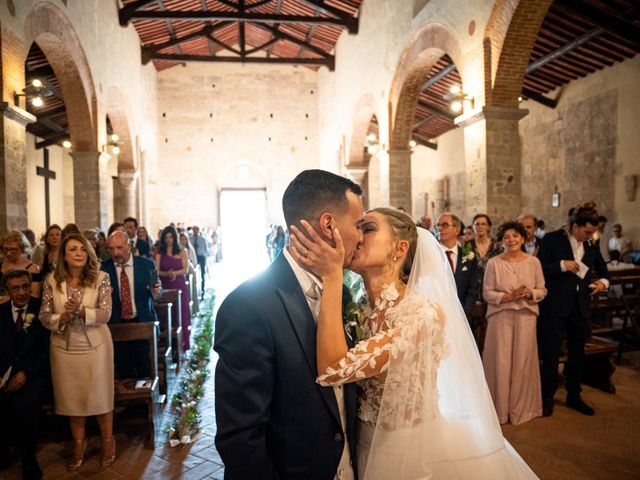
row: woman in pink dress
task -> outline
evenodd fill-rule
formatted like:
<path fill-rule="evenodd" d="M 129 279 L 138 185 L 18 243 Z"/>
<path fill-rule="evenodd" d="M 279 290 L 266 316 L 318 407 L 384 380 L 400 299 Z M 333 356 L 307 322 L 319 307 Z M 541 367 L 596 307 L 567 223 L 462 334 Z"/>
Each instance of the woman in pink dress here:
<path fill-rule="evenodd" d="M 155 257 L 156 266 L 164 289 L 177 289 L 181 290 L 181 315 L 182 339 L 184 351 L 190 350 L 190 330 L 189 292 L 186 280 L 186 274 L 188 270 L 188 260 L 186 251 L 179 245 L 177 230 L 173 226 L 169 226 L 163 229 L 160 239 L 159 252 Z"/>
<path fill-rule="evenodd" d="M 527 233 L 518 222 L 506 222 L 500 226 L 497 239 L 503 244 L 504 252 L 490 259 L 486 266 L 483 285 L 483 296 L 488 305 L 487 310 L 488 324 L 483 354 L 483 362 L 486 379 L 494 402 L 500 423 L 520 424 L 542 415 L 541 389 L 536 334 L 537 317 L 539 313 L 538 304 L 547 294 L 544 278 L 539 258 L 529 255 L 522 249 Z"/>

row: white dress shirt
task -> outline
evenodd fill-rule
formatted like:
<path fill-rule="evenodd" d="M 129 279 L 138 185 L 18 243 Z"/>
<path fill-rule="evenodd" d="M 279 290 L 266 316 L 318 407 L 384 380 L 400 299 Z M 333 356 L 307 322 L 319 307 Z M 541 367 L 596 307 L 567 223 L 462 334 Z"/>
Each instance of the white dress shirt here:
<path fill-rule="evenodd" d="M 316 276 L 299 266 L 285 247 L 283 250 L 283 254 L 291 267 L 300 285 L 316 323 L 317 324 L 323 285 L 321 280 Z M 341 421 L 344 438 L 344 446 L 342 454 L 335 477 L 336 480 L 355 480 L 348 440 L 346 433 L 346 412 L 344 398 L 343 385 L 333 387 L 337 402 Z"/>
<path fill-rule="evenodd" d="M 134 276 L 134 269 L 133 254 L 130 254 L 129 259 L 124 263 L 125 267 L 125 273 L 128 277 L 130 290 L 131 293 L 133 318 L 137 317 L 137 312 L 135 299 Z M 121 272 L 124 267 L 119 264 L 115 262 L 114 263 L 116 270 L 116 274 L 118 286 L 118 295 L 120 295 L 120 280 Z"/>
<path fill-rule="evenodd" d="M 584 255 L 584 243 L 577 240 L 573 235 L 569 234 L 569 239 L 575 262 L 582 262 Z M 597 279 L 604 284 L 605 288 L 609 288 L 609 283 L 608 279 L 604 278 Z M 565 260 L 561 260 L 560 264 L 562 273 L 567 271 L 565 265 Z"/>

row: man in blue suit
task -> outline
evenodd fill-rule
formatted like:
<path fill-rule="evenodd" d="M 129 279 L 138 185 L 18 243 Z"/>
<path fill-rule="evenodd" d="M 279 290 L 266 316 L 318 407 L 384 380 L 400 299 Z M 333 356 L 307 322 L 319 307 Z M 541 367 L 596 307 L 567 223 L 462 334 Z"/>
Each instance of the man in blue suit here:
<path fill-rule="evenodd" d="M 230 294 L 221 305 L 216 320 L 215 349 L 219 356 L 215 376 L 215 400 L 217 427 L 216 446 L 225 466 L 226 480 L 303 480 L 352 480 L 357 478 L 354 431 L 356 412 L 355 383 L 333 388 L 316 384 L 316 320 L 319 309 L 322 281 L 298 265 L 285 248 L 264 273 L 244 283 Z M 344 268 L 348 267 L 362 238 L 360 229 L 363 213 L 360 187 L 348 179 L 320 170 L 310 170 L 300 173 L 288 187 L 283 196 L 284 217 L 288 225 L 300 225 L 300 219 L 307 219 L 328 243 L 332 243 L 332 229 L 338 227 L 345 247 Z"/>
<path fill-rule="evenodd" d="M 128 235 L 121 231 L 114 231 L 108 238 L 107 243 L 111 258 L 102 263 L 101 269 L 109 274 L 112 287 L 112 309 L 111 323 L 139 322 L 154 322 L 158 319 L 153 306 L 153 300 L 159 298 L 161 294 L 161 285 L 154 262 L 144 257 L 132 255 Z M 120 378 L 137 378 L 150 376 L 149 351 L 147 341 L 134 341 L 114 345 L 116 370 Z"/>
<path fill-rule="evenodd" d="M 137 237 L 138 222 L 135 217 L 127 217 L 123 222 L 127 233 L 129 242 L 131 247 L 131 251 L 134 256 L 141 256 L 149 258 L 151 257 L 151 246 L 148 242 Z"/>

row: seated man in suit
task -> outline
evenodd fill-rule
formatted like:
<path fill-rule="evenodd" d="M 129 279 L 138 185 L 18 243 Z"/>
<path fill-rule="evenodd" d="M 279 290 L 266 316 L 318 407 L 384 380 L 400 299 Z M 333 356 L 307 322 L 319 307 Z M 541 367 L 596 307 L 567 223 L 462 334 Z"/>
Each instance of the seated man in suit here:
<path fill-rule="evenodd" d="M 458 243 L 458 235 L 460 234 L 462 223 L 457 216 L 449 212 L 444 212 L 438 219 L 436 226 L 439 241 L 444 249 L 454 274 L 458 297 L 469 320 L 478 294 L 478 284 L 476 281 L 477 271 L 477 260 L 472 253 L 465 254 Z"/>
<path fill-rule="evenodd" d="M 135 217 L 127 217 L 122 224 L 124 224 L 130 245 L 131 253 L 135 256 L 141 256 L 149 258 L 151 257 L 150 249 L 150 245 L 148 242 L 137 237 L 138 222 Z"/>
<path fill-rule="evenodd" d="M 158 319 L 153 306 L 153 300 L 161 296 L 161 285 L 154 262 L 144 257 L 132 255 L 129 237 L 124 232 L 117 230 L 108 237 L 107 245 L 112 258 L 101 263 L 101 269 L 109 274 L 112 287 L 112 309 L 111 323 L 134 322 L 154 322 Z M 150 376 L 149 351 L 148 342 L 142 340 L 113 345 L 116 368 L 119 378 L 137 378 Z"/>
<path fill-rule="evenodd" d="M 0 305 L 0 385 L 0 423 L 2 431 L 0 438 L 0 470 L 8 467 L 11 459 L 7 444 L 10 439 L 15 439 L 21 452 L 23 479 L 27 480 L 43 478 L 36 457 L 37 423 L 40 404 L 50 381 L 49 356 L 49 332 L 43 327 L 38 319 L 41 301 L 30 296 L 32 279 L 29 272 L 22 270 L 11 270 L 3 276 L 3 284 L 11 300 Z"/>

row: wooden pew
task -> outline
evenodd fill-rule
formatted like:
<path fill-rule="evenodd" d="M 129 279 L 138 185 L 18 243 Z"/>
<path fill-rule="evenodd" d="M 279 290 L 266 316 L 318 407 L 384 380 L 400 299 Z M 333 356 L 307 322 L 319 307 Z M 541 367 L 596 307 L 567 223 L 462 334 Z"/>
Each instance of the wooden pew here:
<path fill-rule="evenodd" d="M 183 358 L 182 329 L 181 314 L 181 290 L 177 289 L 168 289 L 163 291 L 162 295 L 157 301 L 160 305 L 161 303 L 170 304 L 171 315 L 172 349 L 173 361 L 176 365 L 176 371 L 179 371 L 181 362 Z"/>
<path fill-rule="evenodd" d="M 158 322 L 145 322 L 143 323 L 131 323 L 109 324 L 113 342 L 124 342 L 138 340 L 146 340 L 150 343 L 149 356 L 151 368 L 151 377 L 142 379 L 138 378 L 128 379 L 115 379 L 115 405 L 143 404 L 147 405 L 147 419 L 149 427 L 148 444 L 150 449 L 155 449 L 155 405 L 164 403 L 164 398 L 159 394 L 158 383 L 157 342 L 157 334 Z M 136 382 L 145 381 L 145 385 L 136 389 Z"/>
<path fill-rule="evenodd" d="M 171 303 L 162 303 L 154 302 L 153 306 L 156 312 L 159 324 L 160 325 L 158 339 L 158 367 L 159 385 L 160 393 L 167 395 L 171 381 L 175 375 L 176 364 L 173 363 L 172 356 L 172 337 L 171 332 L 172 328 L 171 319 Z"/>

